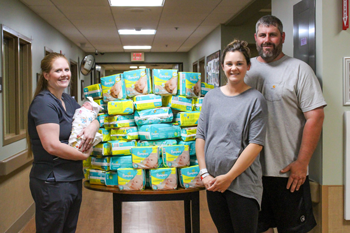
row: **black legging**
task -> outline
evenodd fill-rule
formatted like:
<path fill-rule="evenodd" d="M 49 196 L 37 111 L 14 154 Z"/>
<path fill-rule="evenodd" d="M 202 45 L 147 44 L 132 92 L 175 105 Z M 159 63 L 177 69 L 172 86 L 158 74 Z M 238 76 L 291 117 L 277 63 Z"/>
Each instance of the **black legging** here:
<path fill-rule="evenodd" d="M 227 190 L 224 193 L 207 191 L 207 200 L 210 213 L 216 227 L 219 233 L 256 233 L 257 229 L 259 208 L 258 202 L 254 199 L 244 197 Z"/>

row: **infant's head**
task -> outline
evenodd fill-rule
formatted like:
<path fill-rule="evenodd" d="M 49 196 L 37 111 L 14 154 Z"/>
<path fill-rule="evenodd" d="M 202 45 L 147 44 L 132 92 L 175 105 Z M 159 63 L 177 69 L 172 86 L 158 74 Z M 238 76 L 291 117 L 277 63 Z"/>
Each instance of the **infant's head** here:
<path fill-rule="evenodd" d="M 111 88 L 110 91 L 110 95 L 115 98 L 119 98 L 119 95 L 122 94 L 122 87 L 120 82 L 116 82 Z"/>
<path fill-rule="evenodd" d="M 177 159 L 177 164 L 180 166 L 184 166 L 188 164 L 189 160 L 189 153 L 182 153 Z"/>
<path fill-rule="evenodd" d="M 147 76 L 142 76 L 139 80 L 135 82 L 135 90 L 140 93 L 142 94 L 146 92 L 147 90 Z"/>
<path fill-rule="evenodd" d="M 175 189 L 177 185 L 177 179 L 176 174 L 170 174 L 165 180 L 164 182 L 165 186 L 165 188 L 170 189 Z"/>
<path fill-rule="evenodd" d="M 153 153 L 151 154 L 146 158 L 145 159 L 145 165 L 149 168 L 157 168 L 158 164 L 158 161 L 157 154 Z"/>
<path fill-rule="evenodd" d="M 168 92 L 172 94 L 173 94 L 173 92 L 176 88 L 177 90 L 177 77 L 173 77 L 165 83 L 164 89 Z"/>
<path fill-rule="evenodd" d="M 201 88 L 201 80 L 199 80 L 194 86 L 193 91 L 196 96 L 199 96 Z"/>
<path fill-rule="evenodd" d="M 130 182 L 130 189 L 135 190 L 141 190 L 143 187 L 143 179 L 141 175 L 136 175 Z"/>
<path fill-rule="evenodd" d="M 82 107 L 83 107 L 89 110 L 93 110 L 92 104 L 88 101 L 87 101 L 83 103 Z"/>

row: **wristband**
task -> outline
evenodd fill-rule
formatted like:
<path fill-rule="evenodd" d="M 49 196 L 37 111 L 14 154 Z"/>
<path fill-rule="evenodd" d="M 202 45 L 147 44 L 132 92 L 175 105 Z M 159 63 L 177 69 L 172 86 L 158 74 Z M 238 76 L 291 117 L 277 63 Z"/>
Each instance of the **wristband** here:
<path fill-rule="evenodd" d="M 206 176 L 210 176 L 209 175 L 208 171 L 206 174 L 205 172 L 202 176 L 201 174 L 201 180 L 203 180 Z"/>
<path fill-rule="evenodd" d="M 208 171 L 205 167 L 203 170 L 202 168 L 199 172 L 200 176 L 201 176 L 206 173 L 208 173 Z"/>

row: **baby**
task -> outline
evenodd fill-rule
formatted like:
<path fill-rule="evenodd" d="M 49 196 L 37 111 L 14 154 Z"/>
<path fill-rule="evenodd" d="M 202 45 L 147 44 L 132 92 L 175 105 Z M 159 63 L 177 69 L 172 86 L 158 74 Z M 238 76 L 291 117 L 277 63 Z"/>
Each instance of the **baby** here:
<path fill-rule="evenodd" d="M 115 98 L 118 99 L 119 99 L 123 98 L 122 87 L 121 82 L 117 82 L 111 87 L 110 91 L 110 95 Z"/>
<path fill-rule="evenodd" d="M 201 179 L 200 175 L 197 175 L 192 181 L 188 183 L 188 187 L 190 188 L 199 187 L 204 187 L 204 185 Z"/>
<path fill-rule="evenodd" d="M 165 83 L 164 88 L 167 92 L 173 95 L 175 95 L 177 91 L 177 78 L 178 77 L 174 76 Z"/>
<path fill-rule="evenodd" d="M 193 92 L 195 96 L 200 96 L 201 88 L 201 80 L 200 80 L 194 85 Z"/>
<path fill-rule="evenodd" d="M 169 190 L 176 189 L 177 187 L 177 178 L 176 174 L 171 174 L 158 186 L 159 188 L 160 189 L 165 190 Z"/>
<path fill-rule="evenodd" d="M 185 152 L 184 152 L 173 161 L 172 166 L 173 167 L 181 167 L 188 166 L 190 165 L 190 161 L 189 152 L 187 151 Z"/>
<path fill-rule="evenodd" d="M 87 97 L 89 101 L 87 101 L 83 104 L 81 108 L 76 109 L 75 113 L 73 117 L 72 130 L 71 134 L 69 138 L 68 145 L 69 145 L 78 149 L 79 149 L 80 145 L 82 142 L 83 137 L 78 137 L 78 136 L 82 131 L 85 128 L 94 120 L 95 120 L 98 114 L 98 113 L 102 107 L 97 104 L 91 97 Z M 94 146 L 98 144 L 102 139 L 102 134 L 101 134 L 97 132 L 96 134 L 92 145 Z"/>
<path fill-rule="evenodd" d="M 124 186 L 124 190 L 142 190 L 144 187 L 143 180 L 143 176 L 141 175 L 136 175 L 131 181 Z"/>
<path fill-rule="evenodd" d="M 147 82 L 147 75 L 143 72 L 140 74 L 142 75 L 138 81 L 136 81 L 134 87 L 137 92 L 142 94 L 146 94 L 148 93 Z"/>
<path fill-rule="evenodd" d="M 157 168 L 158 166 L 158 158 L 156 153 L 151 153 L 150 155 L 141 162 L 141 168 L 144 168 L 148 169 Z"/>

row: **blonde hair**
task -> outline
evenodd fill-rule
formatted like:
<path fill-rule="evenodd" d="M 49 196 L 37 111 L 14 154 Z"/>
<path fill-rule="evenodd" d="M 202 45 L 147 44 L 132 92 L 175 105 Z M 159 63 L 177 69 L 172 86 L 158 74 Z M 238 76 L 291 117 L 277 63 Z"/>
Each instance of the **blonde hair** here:
<path fill-rule="evenodd" d="M 221 63 L 222 65 L 224 64 L 224 60 L 227 52 L 233 52 L 237 51 L 241 52 L 244 56 L 248 65 L 250 65 L 250 50 L 248 47 L 248 42 L 235 39 L 227 45 L 225 49 L 223 51 L 221 59 Z"/>

